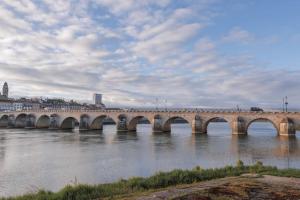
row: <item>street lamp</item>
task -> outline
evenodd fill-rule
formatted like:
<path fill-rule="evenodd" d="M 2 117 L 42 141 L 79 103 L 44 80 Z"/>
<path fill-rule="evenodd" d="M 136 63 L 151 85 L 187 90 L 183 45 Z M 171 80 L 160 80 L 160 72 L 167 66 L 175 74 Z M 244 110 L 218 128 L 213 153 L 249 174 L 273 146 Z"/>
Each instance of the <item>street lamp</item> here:
<path fill-rule="evenodd" d="M 282 105 L 283 112 L 287 112 L 288 110 L 288 97 L 286 96 L 283 98 Z"/>
<path fill-rule="evenodd" d="M 288 110 L 288 97 L 286 95 L 285 99 L 285 103 L 286 113 Z"/>

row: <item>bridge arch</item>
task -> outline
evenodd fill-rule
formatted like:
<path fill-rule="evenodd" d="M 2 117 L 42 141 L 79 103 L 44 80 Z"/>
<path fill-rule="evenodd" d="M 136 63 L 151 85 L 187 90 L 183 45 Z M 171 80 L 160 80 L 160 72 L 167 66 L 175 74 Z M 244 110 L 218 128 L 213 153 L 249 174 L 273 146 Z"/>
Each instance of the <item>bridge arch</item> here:
<path fill-rule="evenodd" d="M 36 128 L 44 129 L 45 128 L 49 128 L 50 126 L 50 117 L 47 115 L 43 115 L 39 117 L 36 123 Z"/>
<path fill-rule="evenodd" d="M 176 123 L 176 120 L 182 120 L 183 123 L 189 124 L 192 129 L 191 123 L 188 120 L 183 117 L 179 116 L 174 116 L 169 118 L 168 118 L 163 125 L 163 131 L 166 132 L 171 132 L 171 123 L 172 125 L 175 121 Z"/>
<path fill-rule="evenodd" d="M 280 131 L 279 132 L 279 128 L 273 120 L 268 118 L 256 118 L 252 120 L 247 123 L 246 128 L 246 130 L 245 128 L 247 134 L 249 134 L 249 130 L 250 126 L 256 122 L 265 122 L 271 124 L 272 124 L 273 128 L 276 130 L 276 134 L 279 135 Z"/>
<path fill-rule="evenodd" d="M 224 122 L 228 124 L 229 129 L 231 129 L 231 125 L 229 120 L 224 117 L 220 116 L 216 116 L 218 117 L 213 117 L 204 122 L 203 128 L 204 128 L 203 132 L 206 133 L 208 133 L 208 128 L 210 124 L 210 123 L 215 122 Z"/>
<path fill-rule="evenodd" d="M 3 115 L 2 117 L 1 115 L 0 122 L 0 127 L 8 127 L 9 117 L 8 115 Z"/>
<path fill-rule="evenodd" d="M 18 128 L 25 128 L 26 126 L 26 119 L 27 115 L 24 113 L 22 113 L 18 115 L 17 116 L 15 119 L 15 127 Z"/>
<path fill-rule="evenodd" d="M 143 120 L 147 121 L 150 125 L 151 123 L 151 122 L 147 117 L 140 115 L 141 116 L 136 116 L 131 119 L 128 124 L 128 130 L 131 131 L 135 131 L 137 130 L 137 126 L 140 121 Z"/>
<path fill-rule="evenodd" d="M 61 124 L 60 127 L 62 129 L 74 129 L 77 124 L 79 124 L 79 122 L 76 118 L 72 117 L 67 117 L 63 119 Z"/>
<path fill-rule="evenodd" d="M 109 121 L 115 124 L 116 124 L 116 122 L 113 118 L 108 115 L 101 115 L 99 116 L 94 119 L 93 120 L 90 125 L 90 129 L 95 130 L 103 130 L 103 124 L 105 121 Z"/>

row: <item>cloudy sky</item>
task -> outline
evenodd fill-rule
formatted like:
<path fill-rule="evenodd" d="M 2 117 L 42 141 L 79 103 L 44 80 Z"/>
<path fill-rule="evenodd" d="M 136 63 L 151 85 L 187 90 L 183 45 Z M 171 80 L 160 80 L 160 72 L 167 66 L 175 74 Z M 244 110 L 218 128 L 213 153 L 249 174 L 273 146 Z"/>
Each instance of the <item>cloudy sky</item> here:
<path fill-rule="evenodd" d="M 104 93 L 104 103 L 111 105 L 146 106 L 165 105 L 179 107 L 203 106 L 224 107 L 234 107 L 238 104 L 242 107 L 252 106 L 271 107 L 280 107 L 283 96 L 288 95 L 291 107 L 300 107 L 300 2 L 295 0 L 276 1 L 270 0 L 252 0 L 246 1 L 232 0 L 56 0 L 0 0 L 0 84 L 7 80 L 10 87 L 10 95 L 15 96 L 43 96 L 82 100 L 90 100 L 94 92 Z"/>

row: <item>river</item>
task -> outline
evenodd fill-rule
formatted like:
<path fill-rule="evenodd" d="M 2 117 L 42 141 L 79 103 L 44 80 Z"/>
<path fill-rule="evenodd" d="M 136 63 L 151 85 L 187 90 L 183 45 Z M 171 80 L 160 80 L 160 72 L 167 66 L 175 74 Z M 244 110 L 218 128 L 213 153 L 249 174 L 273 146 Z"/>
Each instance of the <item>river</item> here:
<path fill-rule="evenodd" d="M 137 133 L 116 133 L 114 125 L 105 125 L 103 131 L 96 131 L 80 132 L 76 129 L 72 131 L 63 131 L 24 129 L 0 129 L 0 197 L 15 195 L 36 191 L 41 188 L 54 191 L 58 190 L 67 184 L 71 184 L 75 182 L 93 184 L 111 182 L 134 176 L 149 176 L 158 171 L 166 171 L 178 168 L 189 169 L 198 165 L 204 168 L 217 167 L 233 164 L 239 159 L 243 160 L 246 164 L 252 164 L 259 160 L 266 164 L 273 165 L 283 168 L 291 167 L 300 169 L 300 133 L 294 138 L 289 139 L 276 136 L 276 131 L 270 123 L 256 122 L 250 127 L 248 136 L 243 137 L 231 136 L 228 123 L 210 123 L 207 135 L 191 135 L 191 128 L 186 124 L 173 124 L 171 133 L 153 134 L 150 125 L 139 123 Z"/>

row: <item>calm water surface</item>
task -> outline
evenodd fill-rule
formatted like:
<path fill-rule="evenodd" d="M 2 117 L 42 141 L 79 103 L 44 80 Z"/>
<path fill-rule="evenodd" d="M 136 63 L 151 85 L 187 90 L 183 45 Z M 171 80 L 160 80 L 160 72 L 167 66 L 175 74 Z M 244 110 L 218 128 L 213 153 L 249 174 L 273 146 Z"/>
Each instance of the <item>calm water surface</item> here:
<path fill-rule="evenodd" d="M 254 123 L 250 128 L 248 137 L 237 137 L 231 136 L 229 127 L 227 123 L 210 123 L 207 135 L 192 135 L 190 126 L 183 124 L 172 125 L 172 134 L 152 134 L 150 125 L 138 125 L 138 133 L 116 133 L 115 126 L 111 125 L 104 126 L 103 132 L 81 132 L 77 130 L 66 132 L 60 131 L 38 130 L 8 129 L 0 129 L 0 196 L 10 196 L 35 191 L 40 188 L 56 191 L 68 184 L 72 183 L 76 180 L 81 183 L 102 183 L 115 181 L 121 178 L 127 178 L 133 176 L 149 176 L 158 171 L 167 171 L 176 168 L 192 168 L 198 165 L 202 167 L 219 167 L 230 164 L 235 164 L 237 159 L 241 159 L 248 164 L 254 163 L 259 160 L 266 164 L 275 165 L 281 168 L 293 167 L 300 168 L 300 137 L 289 139 L 277 137 L 275 129 L 269 123 Z"/>

